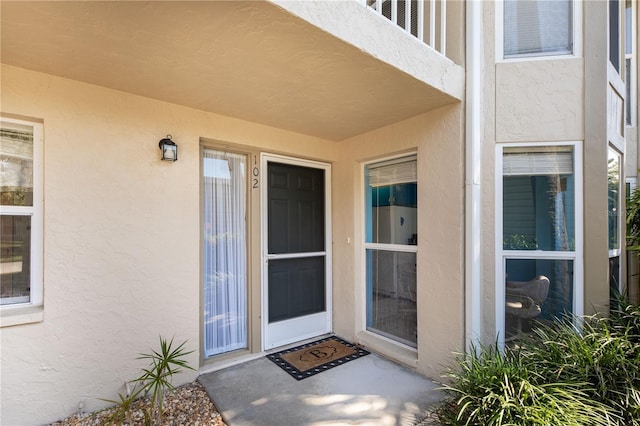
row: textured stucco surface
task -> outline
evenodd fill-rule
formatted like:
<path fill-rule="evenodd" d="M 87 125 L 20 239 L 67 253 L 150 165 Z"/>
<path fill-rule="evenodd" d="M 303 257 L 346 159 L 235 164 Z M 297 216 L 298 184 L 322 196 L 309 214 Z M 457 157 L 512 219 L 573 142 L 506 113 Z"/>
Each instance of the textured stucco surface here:
<path fill-rule="evenodd" d="M 496 141 L 500 142 L 584 140 L 584 78 L 584 62 L 582 58 L 525 61 L 496 64 Z"/>
<path fill-rule="evenodd" d="M 115 398 L 124 381 L 136 377 L 146 362 L 135 360 L 138 353 L 157 347 L 158 335 L 188 341 L 188 347 L 197 351 L 188 357 L 191 366 L 199 366 L 200 295 L 199 260 L 200 223 L 199 206 L 199 137 L 249 144 L 283 153 L 331 160 L 333 143 L 251 123 L 8 66 L 2 66 L 1 95 L 2 112 L 44 120 L 45 161 L 44 320 L 40 323 L 1 328 L 0 339 L 2 413 L 0 423 L 8 425 L 39 424 L 55 420 L 78 410 L 80 401 L 88 411 L 107 404 L 97 398 Z M 159 161 L 158 141 L 169 132 L 179 146 L 179 159 L 175 164 Z M 198 374 L 191 372 L 177 376 L 178 382 L 187 382 Z"/>
<path fill-rule="evenodd" d="M 2 63 L 73 79 L 194 108 L 332 140 L 340 140 L 411 117 L 460 100 L 464 86 L 464 70 L 404 32 L 356 1 L 321 2 L 285 2 L 279 5 L 266 1 L 93 1 L 89 2 L 73 1 L 37 2 L 0 2 Z M 301 12 L 302 19 L 283 7 Z"/>
<path fill-rule="evenodd" d="M 463 287 L 463 236 L 464 218 L 463 213 L 464 181 L 462 104 L 443 108 L 348 140 L 343 160 L 336 161 L 333 168 L 336 179 L 340 178 L 341 185 L 334 186 L 334 197 L 347 213 L 353 211 L 353 216 L 343 216 L 334 226 L 334 247 L 340 248 L 344 261 L 334 266 L 334 282 L 338 288 L 350 290 L 334 300 L 336 332 L 350 337 L 355 334 L 357 340 L 375 346 L 382 353 L 413 366 L 428 377 L 439 379 L 443 367 L 451 357 L 451 351 L 459 350 L 463 345 L 464 292 Z M 417 256 L 418 350 L 417 354 L 380 342 L 364 331 L 365 305 L 364 273 L 363 222 L 364 217 L 362 163 L 387 156 L 417 150 L 418 160 L 418 252 Z M 355 316 L 340 314 L 355 308 Z M 349 287 L 348 282 L 356 282 L 355 287 Z"/>
<path fill-rule="evenodd" d="M 144 363 L 134 357 L 156 346 L 159 334 L 188 342 L 188 348 L 197 350 L 188 358 L 192 366 L 199 366 L 200 300 L 200 232 L 199 153 L 201 137 L 220 147 L 240 147 L 249 152 L 270 152 L 332 162 L 334 331 L 352 339 L 364 328 L 364 292 L 362 272 L 362 214 L 361 161 L 409 150 L 418 150 L 421 212 L 419 222 L 421 236 L 418 261 L 420 350 L 412 365 L 425 375 L 437 378 L 451 351 L 461 348 L 463 336 L 462 243 L 463 218 L 462 105 L 448 106 L 340 143 L 320 139 L 19 68 L 2 65 L 2 113 L 43 120 L 45 149 L 44 320 L 39 323 L 2 328 L 0 335 L 2 424 L 20 425 L 50 422 L 76 411 L 82 401 L 84 411 L 107 405 L 98 398 L 115 398 L 124 381 L 137 376 Z M 256 193 L 251 195 L 251 274 L 252 350 L 260 352 L 259 203 Z M 169 132 L 179 146 L 179 160 L 175 163 L 160 162 L 157 142 Z M 192 380 L 197 372 L 179 375 L 177 384 Z M 391 349 L 387 354 L 410 364 L 400 351 Z"/>

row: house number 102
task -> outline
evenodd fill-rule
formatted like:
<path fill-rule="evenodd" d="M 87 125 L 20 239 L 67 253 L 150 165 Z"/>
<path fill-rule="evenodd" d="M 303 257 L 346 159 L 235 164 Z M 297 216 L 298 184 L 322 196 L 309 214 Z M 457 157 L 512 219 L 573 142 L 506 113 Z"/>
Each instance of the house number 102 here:
<path fill-rule="evenodd" d="M 258 180 L 259 174 L 259 169 L 256 164 L 256 157 L 254 157 L 254 167 L 252 171 L 253 177 L 252 183 L 252 187 L 253 189 L 257 189 L 259 186 L 259 178 Z"/>

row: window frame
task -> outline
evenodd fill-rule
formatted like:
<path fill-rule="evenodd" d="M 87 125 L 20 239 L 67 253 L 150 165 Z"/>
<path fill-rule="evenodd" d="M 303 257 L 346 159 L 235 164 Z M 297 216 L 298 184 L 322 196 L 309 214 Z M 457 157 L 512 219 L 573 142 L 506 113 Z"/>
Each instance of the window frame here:
<path fill-rule="evenodd" d="M 629 60 L 629 81 L 626 81 L 626 71 L 625 74 L 625 86 L 629 87 L 629 93 L 633 94 L 637 94 L 637 51 L 636 47 L 637 39 L 637 25 L 636 23 L 637 5 L 636 1 L 631 1 L 631 28 L 627 28 L 626 23 L 626 8 L 623 9 L 625 13 L 625 33 L 630 30 L 631 34 L 631 53 L 627 53 L 626 38 L 625 35 L 624 52 L 624 65 L 626 69 L 626 61 Z M 625 107 L 625 127 L 635 127 L 637 116 L 636 112 L 637 104 L 637 96 L 630 96 L 630 99 L 625 99 L 625 101 L 629 106 L 629 116 L 626 116 L 626 104 Z M 625 90 L 625 96 L 627 93 Z"/>
<path fill-rule="evenodd" d="M 14 215 L 31 216 L 31 250 L 30 293 L 29 302 L 0 305 L 0 312 L 2 319 L 0 327 L 42 321 L 42 308 L 44 304 L 43 259 L 44 226 L 43 222 L 44 202 L 43 191 L 44 164 L 43 151 L 43 125 L 42 121 L 21 119 L 1 115 L 0 119 L 3 128 L 18 128 L 26 126 L 33 130 L 33 206 L 2 206 L 1 215 L 14 216 Z"/>
<path fill-rule="evenodd" d="M 573 313 L 578 317 L 584 313 L 583 247 L 584 211 L 583 188 L 583 154 L 581 141 L 572 141 L 568 142 L 554 142 L 534 143 L 530 142 L 516 143 L 504 143 L 496 144 L 495 179 L 495 297 L 495 308 L 496 330 L 499 346 L 504 348 L 506 331 L 505 320 L 505 301 L 506 262 L 510 259 L 563 260 L 573 260 L 573 298 L 572 305 Z M 569 146 L 573 147 L 574 159 L 574 175 L 575 245 L 574 251 L 528 250 L 505 250 L 503 242 L 504 238 L 503 219 L 503 162 L 504 148 L 529 148 Z"/>
<path fill-rule="evenodd" d="M 367 266 L 367 250 L 374 250 L 411 253 L 416 254 L 416 271 L 420 268 L 418 267 L 420 237 L 415 245 L 386 243 L 379 243 L 367 242 L 367 222 L 366 218 L 367 210 L 365 193 L 366 191 L 366 180 L 365 178 L 367 166 L 410 157 L 414 157 L 417 165 L 418 161 L 418 154 L 416 150 L 395 155 L 377 158 L 361 163 L 361 171 L 360 175 L 362 180 L 361 193 L 363 197 L 361 214 L 362 222 L 362 246 L 361 257 L 362 279 L 363 280 L 361 297 L 363 302 L 362 323 L 362 331 L 367 334 L 407 350 L 412 353 L 417 354 L 418 348 L 418 341 L 415 348 L 400 341 L 379 333 L 369 330 L 367 323 L 368 300 L 367 295 L 367 279 L 368 275 Z M 419 200 L 417 200 L 416 211 L 419 218 Z M 419 235 L 419 223 L 415 223 L 418 235 Z M 416 295 L 418 292 L 418 287 L 416 282 Z M 419 182 L 416 177 L 416 184 Z M 416 327 L 419 329 L 419 322 Z"/>
<path fill-rule="evenodd" d="M 511 62 L 534 61 L 558 59 L 565 59 L 578 58 L 583 56 L 583 47 L 582 38 L 583 34 L 582 19 L 582 2 L 579 0 L 573 0 L 572 12 L 573 14 L 572 20 L 573 30 L 573 46 L 572 53 L 559 55 L 557 54 L 546 54 L 542 53 L 534 55 L 522 55 L 505 58 L 504 53 L 504 0 L 495 0 L 495 43 L 496 63 Z"/>
<path fill-rule="evenodd" d="M 617 237 L 618 248 L 608 248 L 608 254 L 609 258 L 621 256 L 625 246 L 625 239 L 622 230 L 622 223 L 625 219 L 622 209 L 623 205 L 623 199 L 625 196 L 626 187 L 624 186 L 625 180 L 623 176 L 623 155 L 613 144 L 609 144 L 607 151 L 607 159 L 612 154 L 616 156 L 618 161 L 618 185 L 617 214 L 618 218 L 616 231 Z M 608 209 L 608 215 L 612 214 Z"/>

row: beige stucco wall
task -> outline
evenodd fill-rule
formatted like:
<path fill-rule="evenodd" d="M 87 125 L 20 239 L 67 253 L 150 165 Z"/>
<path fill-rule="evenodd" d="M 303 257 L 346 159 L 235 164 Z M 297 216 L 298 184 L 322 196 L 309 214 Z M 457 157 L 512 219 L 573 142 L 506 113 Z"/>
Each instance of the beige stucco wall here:
<path fill-rule="evenodd" d="M 136 377 L 144 362 L 135 359 L 137 354 L 157 347 L 158 336 L 175 337 L 176 341 L 188 340 L 188 348 L 197 351 L 188 357 L 191 366 L 199 367 L 200 285 L 199 143 L 201 137 L 248 145 L 273 151 L 330 161 L 336 145 L 327 141 L 47 75 L 3 65 L 1 79 L 1 112 L 44 120 L 45 167 L 44 264 L 44 322 L 1 328 L 1 423 L 7 425 L 38 424 L 52 421 L 76 411 L 81 401 L 87 411 L 106 405 L 97 398 L 115 398 L 124 381 Z M 158 140 L 170 133 L 179 146 L 179 161 L 172 163 L 159 161 Z M 191 372 L 176 377 L 179 384 L 193 379 L 197 373 Z"/>
<path fill-rule="evenodd" d="M 86 412 L 108 405 L 98 398 L 115 398 L 125 381 L 136 377 L 145 363 L 135 357 L 157 347 L 158 335 L 188 341 L 190 365 L 200 367 L 200 145 L 202 138 L 219 146 L 254 152 L 270 152 L 332 162 L 333 188 L 333 286 L 334 332 L 367 343 L 369 347 L 414 367 L 430 377 L 439 378 L 443 366 L 463 344 L 463 126 L 461 105 L 449 106 L 340 143 L 315 138 L 40 73 L 2 65 L 1 113 L 37 119 L 44 123 L 45 169 L 44 264 L 44 321 L 0 328 L 2 424 L 37 424 L 53 421 L 77 411 L 81 402 Z M 420 349 L 416 354 L 364 335 L 364 299 L 361 161 L 417 149 L 419 166 L 420 240 L 418 259 Z M 259 272 L 251 273 L 252 351 L 260 352 Z M 160 162 L 157 141 L 169 133 L 179 145 L 179 162 Z M 260 222 L 254 206 L 251 219 L 252 253 L 258 250 L 256 239 Z M 194 379 L 198 372 L 178 375 L 176 385 Z M 259 269 L 259 257 L 253 256 L 250 263 Z"/>
<path fill-rule="evenodd" d="M 538 58 L 530 60 L 497 61 L 495 53 L 496 7 L 495 2 L 483 2 L 484 44 L 483 58 L 486 65 L 483 69 L 483 130 L 484 140 L 482 144 L 482 245 L 485 249 L 482 260 L 482 333 L 485 344 L 495 340 L 495 304 L 500 302 L 495 300 L 495 195 L 495 166 L 496 144 L 514 142 L 538 143 L 564 141 L 583 141 L 584 194 L 584 311 L 589 314 L 595 309 L 605 309 L 608 301 L 607 208 L 607 180 L 606 173 L 607 157 L 606 126 L 606 70 L 607 52 L 606 37 L 602 37 L 602 28 L 606 28 L 606 2 L 583 2 L 584 55 L 554 59 Z"/>
<path fill-rule="evenodd" d="M 584 197 L 584 221 L 585 243 L 584 254 L 585 300 L 584 307 L 585 313 L 590 314 L 599 311 L 607 312 L 609 300 L 608 245 L 608 211 L 607 190 L 607 152 L 608 148 L 607 125 L 607 94 L 608 86 L 607 73 L 608 55 L 604 54 L 608 49 L 607 38 L 602 36 L 602 29 L 607 27 L 607 4 L 603 2 L 584 2 L 584 45 L 589 47 L 585 52 L 585 90 L 585 108 Z"/>
<path fill-rule="evenodd" d="M 584 83 L 583 76 L 584 62 L 582 58 L 565 58 L 567 59 L 508 62 L 496 64 L 496 142 L 576 141 L 584 139 L 584 117 L 582 112 L 584 103 Z"/>
<path fill-rule="evenodd" d="M 333 169 L 334 180 L 341 183 L 334 186 L 334 216 L 342 214 L 343 220 L 334 222 L 334 255 L 343 257 L 344 261 L 334 266 L 334 283 L 339 288 L 346 289 L 350 287 L 348 282 L 355 282 L 348 292 L 340 294 L 340 299 L 334 299 L 334 329 L 339 334 L 351 337 L 390 357 L 414 367 L 426 376 L 439 379 L 445 364 L 451 360 L 452 352 L 460 350 L 464 343 L 464 289 L 463 285 L 464 245 L 463 235 L 464 219 L 463 198 L 464 170 L 462 104 L 434 111 L 348 140 L 341 159 L 335 161 Z M 364 220 L 363 163 L 403 152 L 418 152 L 418 244 L 417 267 L 418 353 L 391 344 L 365 331 Z M 355 317 L 349 310 L 355 308 Z"/>

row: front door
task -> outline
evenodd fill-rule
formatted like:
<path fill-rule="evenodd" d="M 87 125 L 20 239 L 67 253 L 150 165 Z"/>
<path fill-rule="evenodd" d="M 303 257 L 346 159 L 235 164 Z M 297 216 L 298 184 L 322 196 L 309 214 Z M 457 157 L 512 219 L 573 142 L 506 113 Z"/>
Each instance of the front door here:
<path fill-rule="evenodd" d="M 267 183 L 263 185 L 264 227 L 267 232 L 263 236 L 263 334 L 264 350 L 327 333 L 331 330 L 330 244 L 328 244 L 330 203 L 329 199 L 330 169 L 327 164 L 291 159 L 279 156 L 263 155 L 262 169 L 266 171 Z"/>

